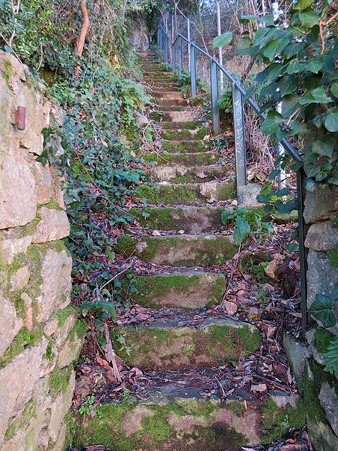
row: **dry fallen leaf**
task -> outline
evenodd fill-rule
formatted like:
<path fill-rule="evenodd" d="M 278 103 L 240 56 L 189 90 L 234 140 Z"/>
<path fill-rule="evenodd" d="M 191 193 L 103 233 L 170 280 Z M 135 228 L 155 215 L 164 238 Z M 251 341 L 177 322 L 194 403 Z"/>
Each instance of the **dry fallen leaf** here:
<path fill-rule="evenodd" d="M 236 303 L 232 302 L 224 301 L 223 304 L 226 310 L 229 315 L 233 315 L 237 313 L 238 308 Z"/>
<path fill-rule="evenodd" d="M 255 392 L 259 392 L 259 393 L 267 391 L 267 385 L 263 383 L 255 385 L 251 385 L 251 391 Z"/>

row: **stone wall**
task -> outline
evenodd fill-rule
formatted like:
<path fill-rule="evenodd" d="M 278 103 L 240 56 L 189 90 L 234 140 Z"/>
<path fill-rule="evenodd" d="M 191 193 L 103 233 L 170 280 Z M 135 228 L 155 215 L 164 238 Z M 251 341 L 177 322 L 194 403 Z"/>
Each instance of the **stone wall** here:
<path fill-rule="evenodd" d="M 285 337 L 285 346 L 294 372 L 308 408 L 308 429 L 316 451 L 338 451 L 338 373 L 332 374 L 324 371 L 324 363 L 323 356 L 331 340 L 338 335 L 338 325 L 326 330 L 319 322 L 312 321 L 312 325 L 306 334 L 306 343 L 294 340 L 290 335 Z M 317 186 L 314 192 L 307 192 L 305 204 L 304 217 L 309 228 L 305 244 L 308 249 L 308 269 L 307 273 L 308 293 L 307 302 L 309 308 L 314 301 L 317 294 L 331 295 L 335 286 L 338 282 L 338 271 L 337 262 L 333 262 L 330 256 L 337 252 L 338 246 L 338 187 L 324 188 Z"/>
<path fill-rule="evenodd" d="M 36 157 L 43 152 L 43 141 L 42 130 L 49 127 L 53 108 L 51 103 L 44 97 L 42 88 L 35 83 L 24 66 L 11 55 L 0 52 L 0 450 L 62 450 L 66 432 L 65 417 L 70 406 L 74 387 L 73 361 L 77 359 L 81 344 L 82 324 L 77 321 L 74 310 L 70 307 L 71 275 L 72 259 L 61 239 L 69 234 L 69 226 L 58 176 L 53 169 L 36 161 Z"/>

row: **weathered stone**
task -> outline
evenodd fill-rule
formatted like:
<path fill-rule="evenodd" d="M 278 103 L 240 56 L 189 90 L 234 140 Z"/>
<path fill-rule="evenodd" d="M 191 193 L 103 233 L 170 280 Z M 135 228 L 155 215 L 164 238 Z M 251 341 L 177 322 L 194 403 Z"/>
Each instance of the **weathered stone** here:
<path fill-rule="evenodd" d="M 225 168 L 219 165 L 210 164 L 209 166 L 185 166 L 181 164 L 173 166 L 174 165 L 168 165 L 166 166 L 162 164 L 151 168 L 150 173 L 160 182 L 167 181 L 173 183 L 188 183 L 210 181 L 220 179 L 224 176 Z"/>
<path fill-rule="evenodd" d="M 8 264 L 12 264 L 14 257 L 18 254 L 26 252 L 32 241 L 32 236 L 28 235 L 20 237 L 18 233 L 13 233 L 18 231 L 14 229 L 10 229 L 9 231 L 0 232 L 0 258 L 3 263 Z"/>
<path fill-rule="evenodd" d="M 326 222 L 316 223 L 311 225 L 307 233 L 305 242 L 305 246 L 316 251 L 326 251 L 330 249 L 338 248 L 338 228 L 334 228 L 331 221 L 324 221 Z"/>
<path fill-rule="evenodd" d="M 335 389 L 326 382 L 321 385 L 319 396 L 320 403 L 326 414 L 328 420 L 331 427 L 335 433 L 338 440 L 338 399 L 337 394 Z"/>
<path fill-rule="evenodd" d="M 58 240 L 65 237 L 69 235 L 69 224 L 66 212 L 60 209 L 41 207 L 38 212 L 40 219 L 35 232 L 33 236 L 33 243 L 44 243 L 48 241 L 53 241 Z"/>
<path fill-rule="evenodd" d="M 312 445 L 316 451 L 336 451 L 338 448 L 338 438 L 332 431 L 329 425 L 324 423 L 325 422 L 319 421 L 319 422 L 311 418 L 307 418 L 307 424 L 308 430 Z"/>
<path fill-rule="evenodd" d="M 333 292 L 334 285 L 338 282 L 338 273 L 337 268 L 332 267 L 328 259 L 326 254 L 322 252 L 317 252 L 311 249 L 310 248 L 308 255 L 308 269 L 307 274 L 308 288 L 308 292 L 307 303 L 309 308 L 315 299 L 316 294 L 320 294 L 329 295 Z"/>
<path fill-rule="evenodd" d="M 118 244 L 117 248 L 118 252 L 128 256 L 136 250 L 136 254 L 145 261 L 160 264 L 180 266 L 188 266 L 220 264 L 233 257 L 238 248 L 234 243 L 231 236 L 203 235 L 183 235 L 175 236 L 168 235 L 164 236 L 145 237 L 137 243 L 131 237 L 122 237 L 118 239 Z"/>
<path fill-rule="evenodd" d="M 260 184 L 254 183 L 250 183 L 246 185 L 238 188 L 237 196 L 238 202 L 239 205 L 247 207 L 255 207 L 263 205 L 257 201 L 257 197 L 260 192 L 262 187 Z"/>
<path fill-rule="evenodd" d="M 284 334 L 283 341 L 283 345 L 291 366 L 293 372 L 298 383 L 303 377 L 306 363 L 306 359 L 312 354 L 307 345 L 296 339 L 289 334 Z"/>
<path fill-rule="evenodd" d="M 169 166 L 182 165 L 190 167 L 194 166 L 203 165 L 214 164 L 218 162 L 219 156 L 216 152 L 201 152 L 195 150 L 194 153 L 160 153 L 149 153 L 144 156 L 144 160 L 149 163 L 156 163 L 160 166 Z"/>
<path fill-rule="evenodd" d="M 198 308 L 211 304 L 220 302 L 226 286 L 225 277 L 221 274 L 209 273 L 183 272 L 177 273 L 141 276 L 137 276 L 136 283 L 137 293 L 131 295 L 132 300 L 140 304 L 146 305 L 148 307 L 165 307 L 188 308 Z"/>
<path fill-rule="evenodd" d="M 196 367 L 208 367 L 223 363 L 230 360 L 236 360 L 242 355 L 247 355 L 258 349 L 260 342 L 260 335 L 258 329 L 251 324 L 227 319 L 211 319 L 206 320 L 196 327 L 180 326 L 178 321 L 154 323 L 146 327 L 128 328 L 122 329 L 126 334 L 126 339 L 131 347 L 131 355 L 122 356 L 130 363 L 136 366 L 151 366 L 158 369 L 178 369 Z"/>
<path fill-rule="evenodd" d="M 21 152 L 18 152 L 14 155 L 10 155 L 0 152 L 0 190 L 1 194 L 0 203 L 0 229 L 2 229 L 24 225 L 30 222 L 35 218 L 37 210 L 37 200 L 35 192 L 35 180 L 29 164 L 24 158 Z"/>
<path fill-rule="evenodd" d="M 10 283 L 11 286 L 10 291 L 14 292 L 20 290 L 27 285 L 28 282 L 30 277 L 30 271 L 28 266 L 24 266 L 20 268 L 11 276 Z"/>
<path fill-rule="evenodd" d="M 217 230 L 221 229 L 221 213 L 225 209 L 220 207 L 157 207 L 133 208 L 129 210 L 131 215 L 136 218 L 141 225 L 150 227 L 157 230 L 182 230 L 186 233 L 200 233 L 207 232 L 211 230 Z"/>
<path fill-rule="evenodd" d="M 72 260 L 65 250 L 58 252 L 50 247 L 47 251 L 43 258 L 41 270 L 41 277 L 42 281 L 41 286 L 41 295 L 36 299 L 38 307 L 37 321 L 42 322 L 47 321 L 56 308 L 65 308 L 70 302 L 71 282 L 70 273 L 71 275 Z"/>
<path fill-rule="evenodd" d="M 73 329 L 67 339 L 63 344 L 60 350 L 58 355 L 58 359 L 57 363 L 59 368 L 63 368 L 69 365 L 78 359 L 82 347 L 83 341 L 83 333 L 82 328 L 79 332 L 79 322 Z"/>
<path fill-rule="evenodd" d="M 70 408 L 72 400 L 73 393 L 75 385 L 75 374 L 73 370 L 66 391 L 63 392 L 61 391 L 53 402 L 51 409 L 51 416 L 50 421 L 48 425 L 48 433 L 51 440 L 54 444 L 58 440 L 63 424 L 64 418 L 66 414 Z M 55 448 L 56 451 L 59 448 Z"/>
<path fill-rule="evenodd" d="M 306 192 L 305 201 L 304 218 L 307 224 L 310 224 L 330 218 L 330 214 L 335 211 L 338 211 L 338 188 L 334 186 L 326 187 L 316 185 L 316 186 L 313 192 L 308 191 Z"/>
<path fill-rule="evenodd" d="M 35 190 L 38 204 L 40 205 L 47 204 L 52 198 L 54 191 L 53 187 L 54 187 L 52 174 L 49 165 L 44 166 L 40 163 L 35 161 L 34 164 L 34 172 L 36 184 Z"/>
<path fill-rule="evenodd" d="M 0 370 L 0 403 L 1 407 L 0 424 L 0 448 L 2 448 L 4 435 L 9 423 L 9 420 L 19 414 L 23 409 L 25 405 L 32 397 L 33 390 L 35 385 L 41 376 L 43 369 L 44 363 L 42 358 L 46 351 L 47 343 L 47 339 L 42 339 L 38 345 L 26 349 L 6 366 Z M 20 378 L 12 376 L 16 374 L 20 374 Z"/>
<path fill-rule="evenodd" d="M 5 331 L 5 333 L 2 333 L 0 343 L 0 355 L 1 357 L 4 353 L 6 351 L 21 328 L 23 324 L 22 319 L 17 317 L 16 311 L 12 303 L 0 296 L 0 331 Z"/>

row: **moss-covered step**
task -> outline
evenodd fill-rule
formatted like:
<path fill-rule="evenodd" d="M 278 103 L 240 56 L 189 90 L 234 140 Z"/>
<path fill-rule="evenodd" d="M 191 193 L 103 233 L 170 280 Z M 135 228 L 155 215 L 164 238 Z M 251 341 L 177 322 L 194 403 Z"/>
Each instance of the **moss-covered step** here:
<path fill-rule="evenodd" d="M 192 128 L 171 128 L 163 129 L 161 135 L 164 140 L 173 140 L 177 141 L 188 140 L 201 140 L 211 132 L 206 128 L 201 128 L 197 129 L 194 127 Z M 170 122 L 166 122 L 166 124 L 170 124 Z M 175 124 L 174 122 L 171 124 Z"/>
<path fill-rule="evenodd" d="M 188 139 L 176 140 L 178 139 L 168 140 L 164 139 L 162 142 L 162 150 L 169 153 L 194 153 L 202 151 L 208 148 L 209 143 L 200 139 L 190 139 L 192 138 L 196 138 L 189 135 Z"/>
<path fill-rule="evenodd" d="M 182 106 L 188 106 L 189 104 L 186 98 L 185 100 L 183 97 L 175 99 L 161 98 L 160 97 L 156 99 L 159 106 L 171 107 Z"/>
<path fill-rule="evenodd" d="M 129 236 L 121 235 L 117 240 L 115 247 L 116 251 L 122 255 L 127 256 L 134 254 L 144 261 L 156 264 L 163 265 L 183 266 L 192 267 L 198 265 L 203 266 L 221 264 L 230 259 L 234 256 L 238 249 L 230 236 L 204 235 L 177 235 L 155 236 L 145 237 L 139 240 Z"/>
<path fill-rule="evenodd" d="M 160 153 L 148 153 L 143 156 L 144 161 L 148 163 L 156 163 L 157 165 L 170 166 L 180 165 L 191 166 L 203 166 L 216 163 L 219 159 L 219 154 L 216 152 L 209 152 L 192 152 L 187 154 L 181 153 L 170 153 L 166 152 Z"/>
<path fill-rule="evenodd" d="M 226 281 L 224 275 L 220 274 L 204 272 L 189 272 L 185 271 L 180 273 L 156 274 L 137 276 L 135 280 L 136 293 L 131 294 L 132 300 L 137 303 L 148 307 L 159 308 L 165 307 L 190 309 L 208 306 L 220 302 L 226 287 Z"/>
<path fill-rule="evenodd" d="M 121 357 L 128 363 L 134 366 L 149 367 L 160 370 L 175 370 L 191 368 L 208 368 L 223 364 L 229 361 L 236 361 L 240 358 L 251 354 L 258 350 L 260 345 L 260 331 L 254 326 L 248 323 L 230 319 L 210 318 L 205 319 L 197 326 L 180 326 L 180 318 L 173 320 L 153 323 L 149 326 L 119 327 L 118 331 L 125 334 L 126 340 L 131 349 L 129 355 L 124 355 L 124 351 L 120 352 Z"/>
<path fill-rule="evenodd" d="M 212 230 L 220 230 L 222 226 L 221 219 L 221 215 L 225 208 L 208 206 L 209 207 L 155 207 L 131 208 L 129 212 L 142 226 L 157 230 L 184 230 L 185 233 L 199 233 L 208 232 Z"/>
<path fill-rule="evenodd" d="M 79 450 L 89 445 L 100 444 L 111 450 L 126 451 L 142 450 L 153 451 L 165 450 L 170 451 L 224 451 L 236 451 L 242 447 L 270 443 L 270 437 L 274 436 L 273 441 L 286 434 L 290 428 L 298 429 L 305 424 L 305 406 L 301 399 L 295 395 L 281 394 L 259 401 L 242 398 L 223 401 L 215 398 L 205 399 L 195 389 L 185 385 L 182 389 L 177 385 L 168 382 L 161 387 L 147 389 L 148 397 L 142 401 L 131 396 L 121 404 L 111 403 L 103 404 L 88 415 L 79 415 L 74 418 L 74 432 L 73 445 Z"/>
<path fill-rule="evenodd" d="M 183 184 L 143 185 L 138 188 L 136 194 L 141 199 L 145 199 L 148 204 L 159 205 L 201 205 L 230 199 L 235 197 L 234 185 L 233 183 L 218 181 L 209 181 L 211 182 Z"/>
<path fill-rule="evenodd" d="M 227 174 L 227 168 L 219 165 L 199 166 L 164 166 L 156 166 L 151 168 L 150 173 L 158 182 L 167 181 L 173 183 L 183 183 L 206 182 L 214 180 L 221 179 Z"/>
<path fill-rule="evenodd" d="M 201 121 L 197 120 L 179 121 L 167 121 L 163 120 L 161 123 L 162 128 L 165 129 L 175 130 L 180 129 L 192 129 L 192 130 L 196 129 L 201 128 L 202 124 Z"/>

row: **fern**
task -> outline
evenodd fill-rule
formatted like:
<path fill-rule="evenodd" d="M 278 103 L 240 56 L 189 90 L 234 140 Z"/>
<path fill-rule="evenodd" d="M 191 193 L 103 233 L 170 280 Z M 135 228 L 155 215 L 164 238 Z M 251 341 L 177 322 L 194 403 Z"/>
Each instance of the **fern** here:
<path fill-rule="evenodd" d="M 336 371 L 338 371 L 338 337 L 331 341 L 328 347 L 327 351 L 324 355 L 325 371 L 332 373 Z"/>

